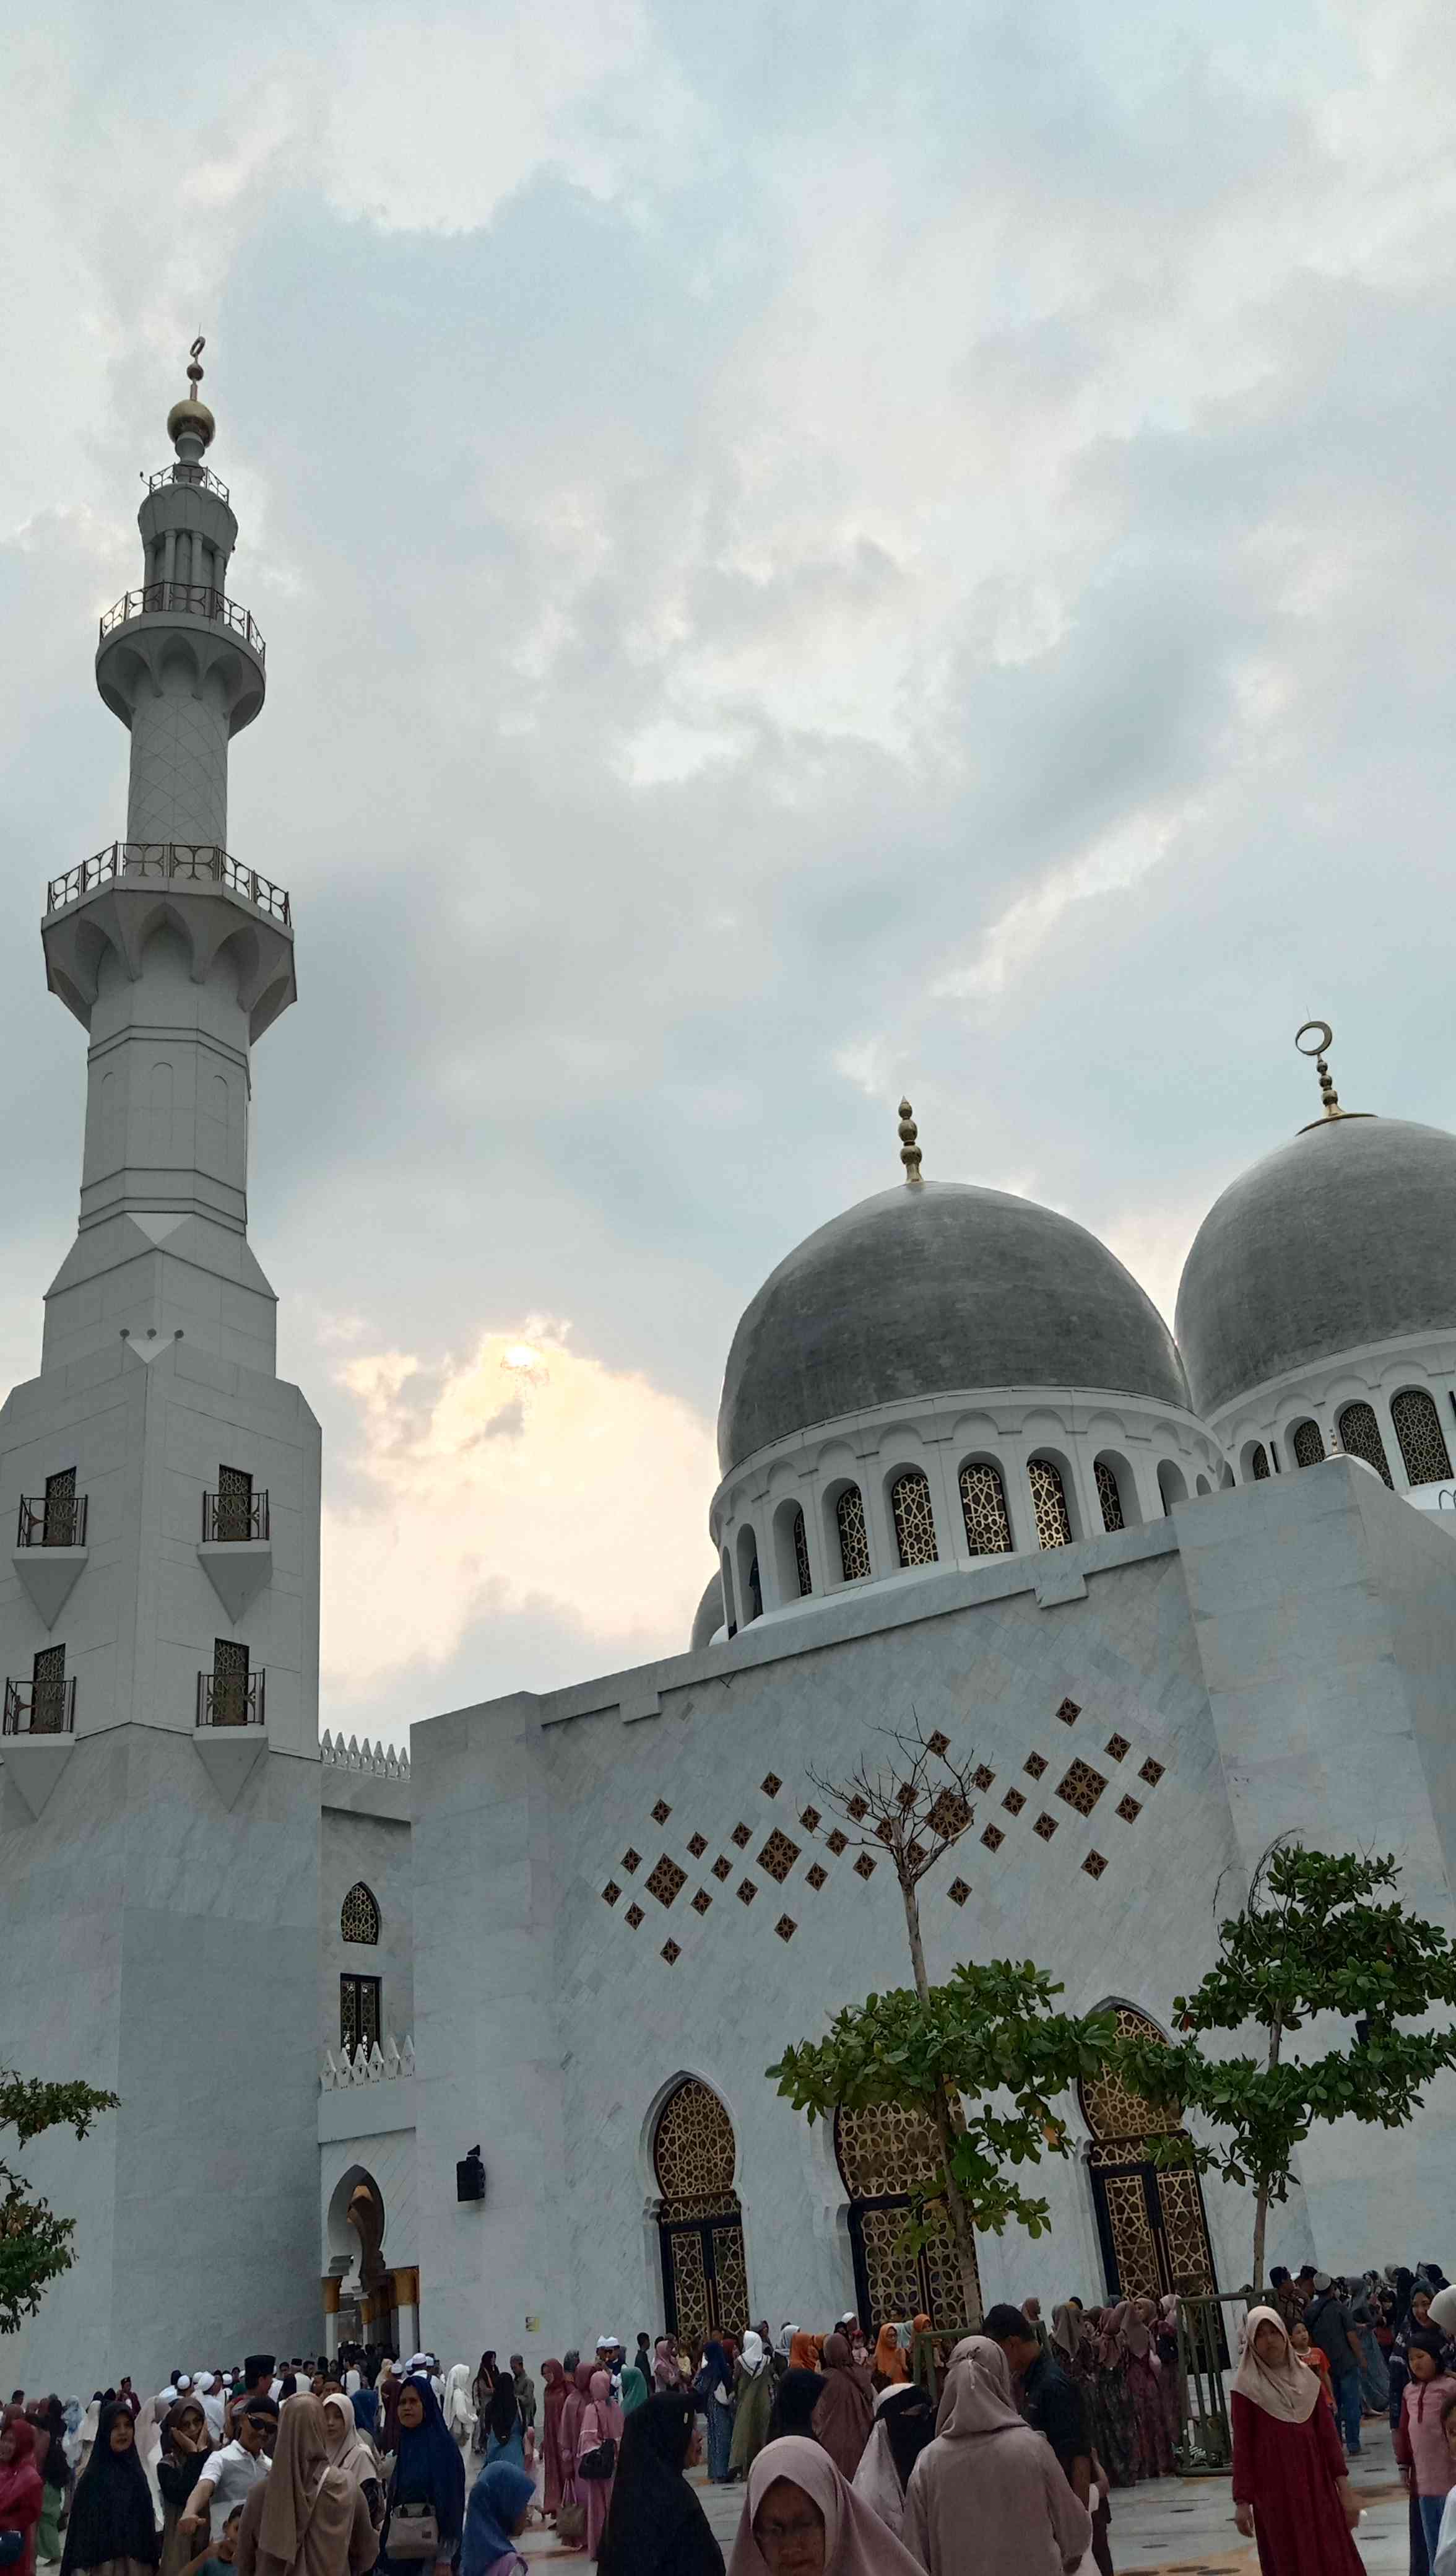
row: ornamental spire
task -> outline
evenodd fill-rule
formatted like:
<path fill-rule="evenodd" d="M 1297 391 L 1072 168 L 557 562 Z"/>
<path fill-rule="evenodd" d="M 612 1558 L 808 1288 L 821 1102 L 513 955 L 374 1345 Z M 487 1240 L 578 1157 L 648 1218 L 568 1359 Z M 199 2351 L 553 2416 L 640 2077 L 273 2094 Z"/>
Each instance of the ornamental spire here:
<path fill-rule="evenodd" d="M 167 434 L 174 444 L 182 464 L 197 465 L 214 436 L 216 424 L 210 408 L 201 400 L 198 390 L 204 373 L 199 356 L 207 343 L 200 334 L 191 345 L 186 373 L 191 392 L 172 406 L 167 418 Z"/>
<path fill-rule="evenodd" d="M 1322 1020 L 1309 1020 L 1295 1034 L 1295 1049 L 1307 1059 L 1313 1057 L 1321 1095 L 1322 1119 L 1312 1122 L 1299 1132 L 1311 1132 L 1314 1127 L 1352 1117 L 1365 1117 L 1372 1113 L 1352 1112 L 1342 1108 L 1329 1071 L 1327 1052 L 1332 1044 L 1332 1027 Z M 1312 1049 L 1300 1042 L 1313 1034 L 1316 1042 Z"/>
<path fill-rule="evenodd" d="M 900 1158 L 905 1168 L 907 1186 L 917 1187 L 922 1185 L 921 1152 L 917 1142 L 918 1130 L 908 1098 L 902 1097 L 899 1107 L 899 1125 L 898 1132 L 901 1142 Z"/>

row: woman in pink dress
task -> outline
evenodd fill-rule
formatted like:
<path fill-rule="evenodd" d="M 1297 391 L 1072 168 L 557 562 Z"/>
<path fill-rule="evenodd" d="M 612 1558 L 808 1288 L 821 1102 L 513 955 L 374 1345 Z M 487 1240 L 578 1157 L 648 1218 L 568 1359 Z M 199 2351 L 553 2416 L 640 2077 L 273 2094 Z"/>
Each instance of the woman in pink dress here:
<path fill-rule="evenodd" d="M 591 2375 L 588 2398 L 578 2423 L 575 2452 L 576 2476 L 575 2499 L 586 2507 L 585 2549 L 589 2558 L 595 2562 L 599 2554 L 615 2477 L 586 2478 L 581 2475 L 581 2462 L 587 2455 L 609 2441 L 620 2446 L 624 2421 L 621 2408 L 612 2400 L 610 2378 L 604 2370 Z"/>
<path fill-rule="evenodd" d="M 1160 2368 L 1152 2346 L 1152 2324 L 1158 2314 L 1152 2300 L 1140 2299 L 1120 2304 L 1114 2320 L 1122 2356 L 1122 2366 L 1132 2402 L 1138 2449 L 1137 2476 L 1147 2479 L 1172 2474 L 1174 2463 L 1162 2401 Z"/>
<path fill-rule="evenodd" d="M 1255 2537 L 1261 2576 L 1361 2576 L 1363 2561 L 1350 2534 L 1359 2515 L 1332 2410 L 1321 2402 L 1319 2379 L 1294 2355 L 1284 2323 L 1273 2309 L 1258 2305 L 1247 2312 L 1244 2353 L 1231 2389 L 1232 2489 L 1239 2532 Z"/>

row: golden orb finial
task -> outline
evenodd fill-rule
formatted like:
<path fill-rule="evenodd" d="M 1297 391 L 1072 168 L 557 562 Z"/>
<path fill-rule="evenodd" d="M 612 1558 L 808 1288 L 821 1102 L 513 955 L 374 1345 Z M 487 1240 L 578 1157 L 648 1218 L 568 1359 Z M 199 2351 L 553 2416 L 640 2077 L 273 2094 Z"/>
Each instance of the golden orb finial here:
<path fill-rule="evenodd" d="M 207 343 L 200 334 L 191 345 L 186 373 L 192 392 L 172 406 L 167 418 L 167 433 L 184 462 L 196 462 L 213 439 L 216 424 L 213 414 L 197 393 L 204 371 L 200 363 L 200 354 Z"/>
<path fill-rule="evenodd" d="M 907 1186 L 922 1185 L 921 1152 L 917 1142 L 918 1128 L 913 1116 L 910 1101 L 903 1096 L 898 1108 L 899 1123 L 898 1132 L 901 1142 L 900 1158 L 905 1168 Z"/>

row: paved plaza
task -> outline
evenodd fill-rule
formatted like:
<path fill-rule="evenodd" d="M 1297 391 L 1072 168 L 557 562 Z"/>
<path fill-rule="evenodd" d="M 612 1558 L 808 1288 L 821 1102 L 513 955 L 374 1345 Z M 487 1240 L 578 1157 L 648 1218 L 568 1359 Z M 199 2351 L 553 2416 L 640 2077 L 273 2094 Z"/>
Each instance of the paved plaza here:
<path fill-rule="evenodd" d="M 1229 2481 L 1225 2478 L 1166 2479 L 1148 2482 L 1113 2495 L 1112 2553 L 1118 2576 L 1223 2576 L 1257 2570 L 1257 2550 L 1235 2530 Z M 1352 2465 L 1352 2477 L 1366 2509 L 1356 2540 L 1371 2576 L 1404 2576 L 1408 2565 L 1407 2499 L 1393 2460 L 1389 2430 L 1384 2424 L 1365 2427 L 1366 2457 Z M 701 2470 L 694 2475 L 726 2558 L 742 2509 L 742 2487 L 708 2488 Z M 522 2544 L 530 2562 L 575 2555 L 561 2550 L 551 2534 L 537 2534 Z"/>

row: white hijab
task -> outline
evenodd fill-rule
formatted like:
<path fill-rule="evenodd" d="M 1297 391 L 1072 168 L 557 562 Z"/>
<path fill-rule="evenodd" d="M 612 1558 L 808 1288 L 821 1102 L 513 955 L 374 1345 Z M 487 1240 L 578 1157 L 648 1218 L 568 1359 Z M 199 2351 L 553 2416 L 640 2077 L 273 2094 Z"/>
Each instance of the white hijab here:
<path fill-rule="evenodd" d="M 1306 2422 L 1321 2399 L 1320 2375 L 1301 2361 L 1294 2351 L 1283 2320 L 1268 2306 L 1254 2306 L 1247 2311 L 1244 2350 L 1231 2386 L 1273 2419 L 1294 2424 Z M 1281 2339 L 1281 2353 L 1272 2365 L 1261 2360 L 1255 2350 L 1255 2335 L 1265 2324 L 1275 2328 Z"/>
<path fill-rule="evenodd" d="M 762 2340 L 755 2330 L 745 2330 L 740 2347 L 740 2358 L 745 2374 L 750 2377 L 755 2376 L 765 2367 L 765 2358 Z"/>
<path fill-rule="evenodd" d="M 468 2362 L 451 2366 L 448 2374 L 442 2410 L 447 2427 L 456 2438 L 473 2430 L 476 2420 L 476 2412 L 473 2401 L 473 2373 Z"/>

